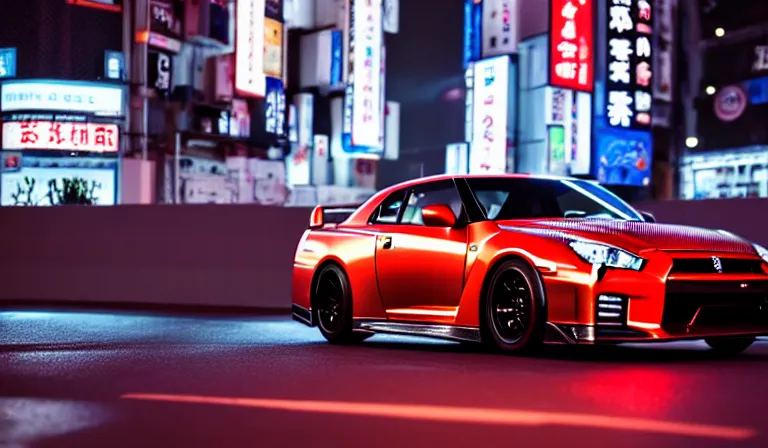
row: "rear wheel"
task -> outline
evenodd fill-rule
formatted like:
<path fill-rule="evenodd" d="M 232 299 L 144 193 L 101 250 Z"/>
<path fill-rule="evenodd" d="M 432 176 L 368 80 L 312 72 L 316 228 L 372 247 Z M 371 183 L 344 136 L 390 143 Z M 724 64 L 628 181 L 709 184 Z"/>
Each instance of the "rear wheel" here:
<path fill-rule="evenodd" d="M 547 315 L 546 302 L 542 283 L 536 271 L 528 264 L 521 260 L 510 260 L 502 263 L 492 274 L 485 292 L 483 322 L 484 341 L 493 347 L 512 354 L 527 354 L 539 348 L 543 344 Z"/>
<path fill-rule="evenodd" d="M 733 337 L 731 338 L 725 337 L 723 338 L 711 338 L 705 339 L 705 341 L 713 351 L 723 355 L 737 355 L 743 352 L 751 346 L 755 341 L 755 337 L 749 337 L 743 338 Z"/>
<path fill-rule="evenodd" d="M 337 265 L 331 264 L 322 268 L 318 275 L 313 294 L 313 313 L 321 334 L 330 342 L 336 344 L 347 344 L 359 342 L 371 336 L 366 333 L 357 333 L 353 331 L 353 322 L 351 289 L 345 272 Z"/>

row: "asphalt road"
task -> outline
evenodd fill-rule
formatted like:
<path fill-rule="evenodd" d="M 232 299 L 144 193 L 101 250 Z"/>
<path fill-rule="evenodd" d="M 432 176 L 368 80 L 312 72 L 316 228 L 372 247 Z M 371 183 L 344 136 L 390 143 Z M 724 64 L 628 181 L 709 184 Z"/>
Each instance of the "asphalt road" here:
<path fill-rule="evenodd" d="M 595 447 L 768 446 L 768 342 L 760 342 L 739 358 L 718 360 L 699 343 L 610 348 L 552 349 L 533 359 L 481 353 L 465 345 L 378 335 L 359 347 L 336 347 L 325 344 L 317 332 L 281 317 L 217 316 L 198 317 L 106 312 L 0 312 L 0 447 L 362 447 L 469 447 L 496 446 L 541 447 L 588 446 Z"/>

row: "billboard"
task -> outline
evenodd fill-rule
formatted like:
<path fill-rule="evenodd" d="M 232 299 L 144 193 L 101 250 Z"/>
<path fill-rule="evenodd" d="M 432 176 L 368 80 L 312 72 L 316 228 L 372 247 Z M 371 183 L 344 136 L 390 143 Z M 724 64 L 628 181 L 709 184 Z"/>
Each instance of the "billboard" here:
<path fill-rule="evenodd" d="M 550 84 L 557 87 L 589 92 L 593 90 L 594 77 L 593 32 L 594 23 L 593 16 L 593 0 L 583 0 L 576 2 L 568 0 L 552 0 L 550 12 Z"/>
<path fill-rule="evenodd" d="M 502 56 L 475 62 L 474 67 L 473 113 L 472 120 L 472 141 L 469 157 L 469 174 L 497 174 L 506 172 L 509 107 L 509 96 L 510 60 L 508 56 Z"/>
<path fill-rule="evenodd" d="M 264 56 L 263 71 L 266 76 L 283 79 L 283 24 L 276 20 L 267 17 L 264 21 Z"/>
<path fill-rule="evenodd" d="M 350 24 L 350 45 L 352 56 L 349 62 L 349 84 L 351 91 L 351 145 L 356 146 L 381 149 L 382 144 L 381 140 L 383 120 L 381 115 L 383 108 L 381 91 L 382 85 L 382 55 L 383 39 L 382 16 L 382 0 L 353 0 Z"/>
<path fill-rule="evenodd" d="M 651 111 L 653 96 L 652 73 L 653 9 L 652 2 L 644 0 L 608 0 L 605 12 L 607 17 L 606 80 L 606 108 L 605 112 L 609 126 L 630 129 L 651 129 Z"/>
<path fill-rule="evenodd" d="M 646 186 L 650 185 L 653 150 L 653 140 L 650 132 L 615 128 L 616 127 L 604 126 L 595 134 L 595 152 L 593 162 L 595 166 L 595 175 L 599 183 L 607 185 L 638 186 Z"/>
<path fill-rule="evenodd" d="M 469 67 L 469 64 L 481 58 L 481 54 L 482 42 L 481 38 L 482 20 L 482 3 L 475 0 L 464 0 L 464 51 L 463 60 L 465 69 Z"/>
<path fill-rule="evenodd" d="M 56 150 L 94 152 L 119 152 L 119 127 L 115 124 L 105 124 L 78 122 L 31 121 L 4 122 L 2 126 L 2 149 L 45 150 Z"/>
<path fill-rule="evenodd" d="M 0 200 L 0 206 L 44 206 L 74 204 L 83 205 L 114 205 L 117 201 L 117 160 L 103 158 L 21 157 L 19 164 L 10 168 L 4 162 Z"/>
<path fill-rule="evenodd" d="M 101 83 L 74 81 L 42 80 L 4 81 L 0 87 L 0 109 L 4 112 L 29 111 L 70 112 L 103 116 L 118 117 L 124 114 L 123 87 L 118 85 Z"/>
<path fill-rule="evenodd" d="M 517 52 L 518 40 L 518 0 L 482 0 L 482 25 L 481 29 L 482 43 L 482 57 L 485 58 L 495 56 L 511 54 Z"/>
<path fill-rule="evenodd" d="M 258 97 L 264 97 L 266 92 L 266 81 L 264 71 L 265 39 L 265 0 L 239 0 L 236 4 L 236 34 L 235 57 L 235 89 L 241 96 Z"/>

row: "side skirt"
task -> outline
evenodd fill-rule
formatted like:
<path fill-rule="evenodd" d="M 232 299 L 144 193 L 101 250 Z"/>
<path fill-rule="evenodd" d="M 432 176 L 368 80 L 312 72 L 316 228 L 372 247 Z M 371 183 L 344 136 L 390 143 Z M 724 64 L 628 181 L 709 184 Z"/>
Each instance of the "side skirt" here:
<path fill-rule="evenodd" d="M 314 327 L 314 324 L 312 320 L 312 315 L 311 310 L 295 304 L 292 304 L 292 319 L 310 327 Z"/>
<path fill-rule="evenodd" d="M 448 340 L 462 342 L 471 342 L 475 343 L 480 342 L 480 332 L 478 328 L 436 324 L 432 324 L 408 322 L 394 322 L 385 320 L 363 319 L 354 319 L 354 329 L 368 332 L 417 336 Z"/>

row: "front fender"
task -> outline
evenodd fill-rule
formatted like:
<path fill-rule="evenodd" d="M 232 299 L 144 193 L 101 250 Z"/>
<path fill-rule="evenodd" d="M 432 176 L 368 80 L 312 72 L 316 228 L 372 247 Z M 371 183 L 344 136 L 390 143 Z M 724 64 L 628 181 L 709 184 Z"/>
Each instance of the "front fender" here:
<path fill-rule="evenodd" d="M 538 235 L 499 230 L 485 235 L 477 235 L 475 244 L 470 231 L 470 245 L 477 244 L 477 255 L 470 266 L 456 321 L 457 325 L 479 327 L 479 309 L 485 282 L 493 268 L 504 259 L 514 256 L 525 261 L 538 271 L 542 278 L 548 303 L 548 320 L 571 320 L 575 318 L 577 304 L 574 282 L 589 282 L 596 274 L 590 264 L 584 262 L 565 244 L 557 240 Z"/>

